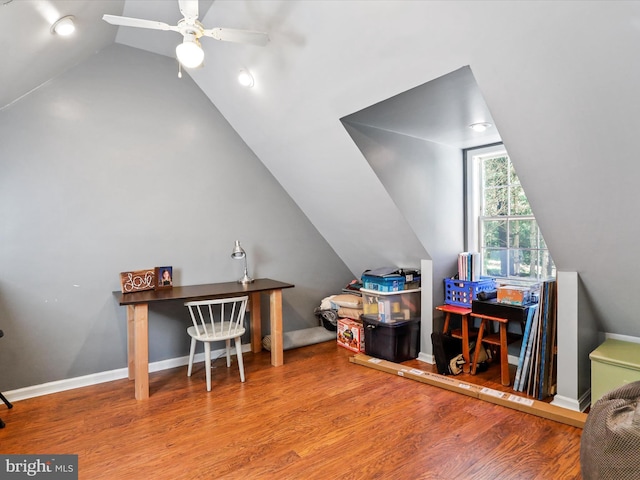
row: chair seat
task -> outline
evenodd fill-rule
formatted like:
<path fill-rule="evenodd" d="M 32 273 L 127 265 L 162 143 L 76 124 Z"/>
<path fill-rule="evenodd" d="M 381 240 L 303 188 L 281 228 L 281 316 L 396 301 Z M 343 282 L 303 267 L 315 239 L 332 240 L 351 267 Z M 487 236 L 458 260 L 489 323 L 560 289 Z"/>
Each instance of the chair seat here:
<path fill-rule="evenodd" d="M 199 341 L 211 342 L 214 341 L 221 341 L 238 337 L 244 335 L 245 331 L 245 327 L 235 327 L 232 325 L 230 329 L 227 321 L 224 323 L 221 329 L 219 324 L 216 324 L 216 331 L 212 332 L 211 326 L 207 325 L 206 327 L 198 326 L 198 330 L 193 326 L 187 328 L 187 333 L 193 338 Z"/>

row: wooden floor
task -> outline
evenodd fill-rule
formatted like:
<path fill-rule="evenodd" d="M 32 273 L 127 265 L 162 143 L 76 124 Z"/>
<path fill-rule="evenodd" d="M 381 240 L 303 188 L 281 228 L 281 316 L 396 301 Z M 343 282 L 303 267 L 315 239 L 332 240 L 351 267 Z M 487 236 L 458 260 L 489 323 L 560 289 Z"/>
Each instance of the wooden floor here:
<path fill-rule="evenodd" d="M 150 400 L 135 401 L 132 381 L 121 380 L 16 402 L 10 411 L 0 404 L 0 416 L 8 425 L 0 431 L 0 454 L 78 454 L 80 480 L 170 479 L 475 479 L 580 479 L 579 462 L 580 429 L 348 362 L 352 353 L 331 342 L 285 351 L 285 366 L 271 368 L 269 352 L 245 355 L 246 383 L 240 383 L 236 363 L 228 370 L 221 358 L 215 362 L 212 393 L 206 391 L 203 364 L 197 365 L 191 378 L 186 377 L 186 366 L 150 374 Z M 475 379 L 497 388 L 489 379 L 499 377 L 497 371 L 489 371 Z"/>

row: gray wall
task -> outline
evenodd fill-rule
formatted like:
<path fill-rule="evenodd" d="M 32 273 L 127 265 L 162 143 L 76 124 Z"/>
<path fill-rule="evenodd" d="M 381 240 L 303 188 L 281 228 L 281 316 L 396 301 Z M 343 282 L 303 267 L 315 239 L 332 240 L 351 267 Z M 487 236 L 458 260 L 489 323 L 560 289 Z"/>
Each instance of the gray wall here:
<path fill-rule="evenodd" d="M 241 276 L 241 263 L 229 258 L 234 240 L 239 239 L 247 251 L 251 276 L 269 277 L 293 283 L 297 286 L 283 293 L 284 329 L 288 331 L 318 325 L 312 311 L 324 296 L 335 292 L 353 278 L 351 273 L 283 189 L 189 77 L 177 78 L 174 60 L 117 44 L 99 53 L 0 112 L 0 220 L 2 239 L 0 251 L 0 327 L 6 333 L 0 344 L 2 391 L 126 367 L 126 318 L 124 308 L 118 306 L 111 292 L 119 289 L 119 272 L 172 264 L 176 284 L 192 284 L 235 280 Z M 187 318 L 181 303 L 150 311 L 150 362 L 188 354 Z M 268 320 L 264 318 L 264 333 L 268 333 Z"/>
<path fill-rule="evenodd" d="M 343 120 L 345 127 L 414 231 L 433 262 L 433 297 L 435 305 L 442 304 L 444 297 L 443 279 L 457 273 L 457 254 L 464 250 L 463 235 L 463 187 L 462 154 L 459 149 L 437 144 L 417 138 Z"/>

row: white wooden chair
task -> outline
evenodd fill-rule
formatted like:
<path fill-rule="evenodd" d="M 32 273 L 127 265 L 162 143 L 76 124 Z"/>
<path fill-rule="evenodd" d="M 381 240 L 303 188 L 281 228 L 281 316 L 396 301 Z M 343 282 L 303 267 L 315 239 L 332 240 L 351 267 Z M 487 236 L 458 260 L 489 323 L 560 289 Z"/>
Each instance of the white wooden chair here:
<path fill-rule="evenodd" d="M 191 338 L 190 353 L 187 376 L 191 376 L 196 345 L 198 341 L 205 343 L 204 344 L 206 377 L 207 391 L 211 391 L 211 342 L 225 341 L 226 351 L 227 367 L 231 367 L 230 344 L 231 339 L 235 340 L 237 359 L 241 381 L 245 382 L 245 378 L 242 353 L 241 337 L 245 333 L 244 320 L 248 300 L 248 296 L 186 302 L 185 305 L 189 310 L 193 325 L 186 330 Z"/>

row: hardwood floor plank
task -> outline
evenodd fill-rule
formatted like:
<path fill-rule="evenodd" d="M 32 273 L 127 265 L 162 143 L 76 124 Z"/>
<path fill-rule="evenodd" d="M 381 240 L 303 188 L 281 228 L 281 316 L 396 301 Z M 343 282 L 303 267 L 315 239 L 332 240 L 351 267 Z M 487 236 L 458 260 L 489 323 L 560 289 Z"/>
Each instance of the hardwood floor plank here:
<path fill-rule="evenodd" d="M 331 342 L 285 351 L 285 365 L 271 368 L 269 352 L 244 355 L 247 381 L 241 384 L 235 363 L 228 370 L 222 358 L 214 362 L 211 393 L 206 391 L 203 365 L 195 365 L 193 377 L 186 377 L 186 366 L 150 374 L 150 399 L 135 401 L 132 381 L 121 380 L 16 402 L 12 410 L 0 410 L 0 415 L 8 426 L 0 431 L 0 454 L 79 454 L 79 478 L 90 480 L 138 480 L 150 475 L 155 479 L 457 479 L 580 479 L 579 462 L 580 429 L 431 386 L 350 363 L 352 353 Z M 488 376 L 477 379 L 495 388 Z"/>

